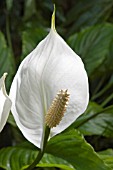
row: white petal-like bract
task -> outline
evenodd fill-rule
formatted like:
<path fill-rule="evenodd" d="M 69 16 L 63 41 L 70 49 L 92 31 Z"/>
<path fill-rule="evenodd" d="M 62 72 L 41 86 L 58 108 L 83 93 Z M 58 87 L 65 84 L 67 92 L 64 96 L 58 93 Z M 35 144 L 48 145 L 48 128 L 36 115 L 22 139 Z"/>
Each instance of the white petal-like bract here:
<path fill-rule="evenodd" d="M 77 118 L 80 115 L 84 112 L 87 106 L 89 98 L 88 78 L 82 61 L 78 55 L 74 53 L 74 52 L 59 35 L 52 27 L 49 33 L 45 39 L 41 41 L 38 45 L 22 62 L 13 81 L 10 92 L 10 97 L 13 103 L 12 110 L 15 119 L 18 126 L 26 138 L 35 145 L 41 149 L 43 141 L 44 136 L 45 126 L 45 116 L 54 98 L 59 90 L 63 89 L 67 89 L 70 94 L 70 98 L 66 113 L 65 114 L 59 125 L 51 129 L 50 137 L 54 136 L 62 131 L 72 124 Z"/>
<path fill-rule="evenodd" d="M 1 132 L 3 128 L 6 123 L 8 117 L 11 107 L 11 101 L 8 96 L 6 92 L 5 85 L 5 80 L 7 73 L 3 73 L 5 74 L 0 78 L 0 132 Z"/>

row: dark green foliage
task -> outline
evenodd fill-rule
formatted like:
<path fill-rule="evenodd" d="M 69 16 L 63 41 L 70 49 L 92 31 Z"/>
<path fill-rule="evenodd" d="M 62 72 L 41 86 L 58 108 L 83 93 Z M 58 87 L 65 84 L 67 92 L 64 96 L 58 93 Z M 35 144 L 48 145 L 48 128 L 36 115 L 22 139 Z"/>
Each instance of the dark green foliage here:
<path fill-rule="evenodd" d="M 80 117 L 78 118 L 74 124 L 74 127 L 78 128 L 84 135 L 98 135 L 108 137 L 113 137 L 113 132 L 112 134 L 113 130 L 113 105 L 110 106 L 103 109 L 101 106 L 95 103 L 90 102 L 86 112 Z"/>
<path fill-rule="evenodd" d="M 31 145 L 26 143 L 26 144 L 22 145 L 24 146 L 10 147 L 4 148 L 0 150 L 0 167 L 4 168 L 8 170 L 19 170 L 28 165 L 35 159 L 37 154 L 38 154 L 37 149 L 36 147 L 34 151 L 34 147 Z M 41 168 L 47 167 L 51 168 L 52 167 L 57 167 L 64 170 L 74 170 L 72 166 L 66 161 L 60 158 L 55 157 L 49 154 L 45 154 L 43 158 L 38 166 L 39 167 L 43 167 Z"/>
<path fill-rule="evenodd" d="M 50 140 L 49 145 L 48 143 L 47 151 L 55 156 L 59 156 L 59 157 L 64 159 L 71 163 L 77 170 L 82 170 L 82 169 L 86 170 L 90 170 L 91 166 L 93 170 L 109 170 L 110 168 L 106 166 L 105 165 L 102 160 L 100 160 L 98 156 L 94 151 L 92 147 L 88 144 L 87 144 L 82 135 L 81 136 L 79 132 L 73 130 L 67 133 L 65 133 L 61 135 L 59 135 Z"/>
<path fill-rule="evenodd" d="M 111 149 L 110 149 L 103 151 L 99 152 L 100 159 L 101 157 L 108 166 L 109 164 L 109 168 L 110 166 L 113 170 L 113 150 Z"/>
<path fill-rule="evenodd" d="M 89 170 L 92 166 L 93 170 L 111 170 L 110 166 L 105 165 L 104 161 L 100 159 L 98 154 L 94 152 L 93 148 L 84 140 L 83 135 L 82 137 L 78 131 L 73 130 L 71 131 L 57 136 L 50 140 L 47 147 L 46 152 L 51 154 L 45 154 L 43 158 L 38 165 L 38 167 L 59 167 L 60 169 L 67 170 L 75 170 L 73 169 L 79 170 L 83 169 L 85 170 Z M 11 147 L 5 148 L 0 150 L 0 166 L 8 170 L 19 170 L 26 165 L 30 164 L 35 158 L 37 154 L 36 148 L 30 144 L 28 143 L 24 143 L 26 144 L 15 147 Z"/>

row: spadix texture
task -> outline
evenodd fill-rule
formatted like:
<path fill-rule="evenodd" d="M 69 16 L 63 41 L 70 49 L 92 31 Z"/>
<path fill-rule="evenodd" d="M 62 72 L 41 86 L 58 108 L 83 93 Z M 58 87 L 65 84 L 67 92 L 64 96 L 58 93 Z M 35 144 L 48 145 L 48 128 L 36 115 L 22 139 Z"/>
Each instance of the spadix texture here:
<path fill-rule="evenodd" d="M 0 78 L 0 132 L 1 132 L 3 128 L 6 123 L 8 117 L 11 107 L 11 101 L 8 96 L 6 92 L 5 85 L 5 80 L 7 73 L 3 73 L 5 74 Z"/>
<path fill-rule="evenodd" d="M 45 126 L 45 116 L 54 98 L 58 92 L 62 89 L 68 89 L 70 96 L 69 104 L 66 112 L 59 125 L 51 129 L 50 137 L 51 137 L 59 133 L 65 129 L 75 121 L 77 117 L 83 113 L 87 107 L 89 95 L 88 92 L 88 80 L 87 75 L 82 62 L 79 56 L 78 57 L 58 34 L 55 30 L 53 25 L 50 32 L 45 39 L 41 41 L 38 45 L 22 62 L 13 81 L 10 92 L 10 97 L 13 103 L 12 110 L 15 119 L 18 126 L 26 138 L 35 145 L 41 149 L 43 141 L 44 136 Z"/>

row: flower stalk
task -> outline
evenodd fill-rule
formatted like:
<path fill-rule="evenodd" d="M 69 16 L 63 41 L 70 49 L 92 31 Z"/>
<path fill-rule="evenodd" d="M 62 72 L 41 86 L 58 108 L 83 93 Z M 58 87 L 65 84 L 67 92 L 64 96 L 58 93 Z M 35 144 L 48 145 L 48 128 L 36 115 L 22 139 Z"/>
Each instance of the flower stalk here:
<path fill-rule="evenodd" d="M 40 149 L 40 150 L 36 158 L 32 164 L 25 169 L 26 170 L 31 170 L 39 163 L 43 156 L 44 155 L 47 143 L 50 132 L 50 128 L 47 126 L 46 125 L 45 131 L 45 135 L 44 139 L 43 150 Z"/>
<path fill-rule="evenodd" d="M 46 147 L 50 132 L 50 129 L 57 126 L 60 122 L 63 116 L 64 116 L 64 111 L 65 113 L 66 109 L 68 103 L 67 103 L 69 99 L 69 95 L 68 90 L 60 90 L 59 92 L 53 101 L 45 117 L 45 125 L 46 123 L 45 133 L 43 146 L 42 150 L 41 148 L 36 158 L 32 164 L 25 169 L 26 170 L 32 170 L 39 162 L 42 158 L 44 154 Z"/>

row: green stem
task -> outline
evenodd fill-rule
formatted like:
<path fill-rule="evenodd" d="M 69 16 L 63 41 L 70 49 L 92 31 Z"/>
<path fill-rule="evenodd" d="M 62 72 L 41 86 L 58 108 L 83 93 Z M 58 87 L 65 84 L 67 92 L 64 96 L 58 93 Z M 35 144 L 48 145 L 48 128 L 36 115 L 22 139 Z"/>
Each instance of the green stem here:
<path fill-rule="evenodd" d="M 40 150 L 36 158 L 32 164 L 25 169 L 26 170 L 31 170 L 39 163 L 42 158 L 44 154 L 47 143 L 50 132 L 50 128 L 47 126 L 46 126 L 44 139 L 43 150 Z"/>

